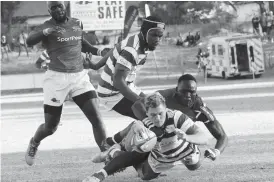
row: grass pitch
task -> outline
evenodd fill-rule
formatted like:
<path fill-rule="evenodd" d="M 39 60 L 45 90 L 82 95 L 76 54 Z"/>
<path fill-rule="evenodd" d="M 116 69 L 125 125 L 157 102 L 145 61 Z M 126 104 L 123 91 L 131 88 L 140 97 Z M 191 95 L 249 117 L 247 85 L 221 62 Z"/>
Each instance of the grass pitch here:
<path fill-rule="evenodd" d="M 165 173 L 167 175 L 154 180 L 152 181 L 165 182 L 179 182 L 183 181 L 192 182 L 199 182 L 203 181 L 210 182 L 274 182 L 274 134 L 265 134 L 263 135 L 241 136 L 234 136 L 229 138 L 229 143 L 225 151 L 217 161 L 212 162 L 208 160 L 204 160 L 201 168 L 196 171 L 189 171 L 183 166 L 178 166 Z M 94 164 L 91 162 L 92 156 L 99 150 L 96 148 L 82 149 L 58 150 L 52 151 L 38 151 L 37 159 L 35 165 L 31 167 L 27 166 L 24 160 L 24 153 L 2 154 L 1 175 L 1 182 L 7 182 L 23 181 L 26 182 L 77 182 L 97 171 L 104 165 L 100 164 Z M 104 181 L 108 182 L 135 182 L 142 181 L 137 177 L 136 173 L 131 166 L 125 171 L 109 177 Z"/>

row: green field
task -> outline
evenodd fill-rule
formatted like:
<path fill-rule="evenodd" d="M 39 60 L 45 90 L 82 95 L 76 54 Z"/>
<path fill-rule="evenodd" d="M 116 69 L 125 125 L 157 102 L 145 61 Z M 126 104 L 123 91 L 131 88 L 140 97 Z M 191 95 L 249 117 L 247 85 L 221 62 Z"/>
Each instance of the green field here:
<path fill-rule="evenodd" d="M 184 181 L 191 182 L 199 182 L 203 181 L 212 182 L 274 182 L 274 140 L 273 142 L 274 134 L 263 134 L 265 135 L 239 136 L 230 137 L 228 146 L 225 151 L 217 161 L 212 162 L 208 159 L 204 160 L 201 168 L 196 171 L 189 171 L 183 166 L 176 167 L 164 174 L 168 175 L 152 181 L 167 182 L 180 182 Z M 2 162 L 1 167 L 1 178 L 3 182 L 13 182 L 17 181 L 40 182 L 52 181 L 57 182 L 79 182 L 87 176 L 99 170 L 104 165 L 98 164 L 93 164 L 91 160 L 95 152 L 99 152 L 97 148 L 85 148 L 83 149 L 60 150 L 52 151 L 39 151 L 38 154 L 37 163 L 31 167 L 27 166 L 24 160 L 24 153 L 2 154 L 1 158 Z M 136 173 L 131 166 L 126 171 L 107 178 L 106 182 L 135 182 L 142 181 L 137 177 Z"/>

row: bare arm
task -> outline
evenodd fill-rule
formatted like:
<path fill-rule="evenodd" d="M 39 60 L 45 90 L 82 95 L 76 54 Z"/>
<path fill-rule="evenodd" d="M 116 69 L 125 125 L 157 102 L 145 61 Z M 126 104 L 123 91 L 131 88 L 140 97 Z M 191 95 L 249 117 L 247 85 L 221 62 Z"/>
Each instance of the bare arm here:
<path fill-rule="evenodd" d="M 27 37 L 26 42 L 29 46 L 32 46 L 38 43 L 44 39 L 45 37 L 44 33 L 43 35 L 43 30 L 39 31 L 31 32 L 29 36 Z"/>
<path fill-rule="evenodd" d="M 121 93 L 122 95 L 128 99 L 133 102 L 135 102 L 140 99 L 140 96 L 139 96 L 132 91 L 128 86 L 126 82 L 126 78 L 128 75 L 130 71 L 128 67 L 121 65 L 123 64 L 116 63 L 115 68 L 115 72 L 113 77 L 113 81 L 114 87 L 118 89 Z"/>
<path fill-rule="evenodd" d="M 220 121 L 216 120 L 212 122 L 210 122 L 206 124 L 205 125 L 217 141 L 215 145 L 215 149 L 217 149 L 222 153 L 227 145 L 228 143 L 228 138 L 223 128 L 219 122 Z"/>
<path fill-rule="evenodd" d="M 91 54 L 101 56 L 101 52 L 100 54 L 101 51 L 97 48 L 92 46 L 87 40 L 83 38 L 82 43 L 82 52 L 87 53 L 93 53 Z"/>
<path fill-rule="evenodd" d="M 200 107 L 200 111 L 201 113 L 197 119 L 198 120 L 203 122 L 209 131 L 212 135 L 217 141 L 215 147 L 215 149 L 217 149 L 221 152 L 223 152 L 228 142 L 228 138 L 222 126 L 216 118 L 213 113 L 207 106 L 204 105 Z"/>

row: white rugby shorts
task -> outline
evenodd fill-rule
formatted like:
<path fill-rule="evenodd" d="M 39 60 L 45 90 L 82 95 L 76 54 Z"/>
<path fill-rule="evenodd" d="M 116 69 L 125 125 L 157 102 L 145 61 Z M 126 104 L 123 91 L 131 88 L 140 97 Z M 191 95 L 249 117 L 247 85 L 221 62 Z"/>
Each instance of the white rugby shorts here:
<path fill-rule="evenodd" d="M 84 69 L 83 71 L 75 73 L 70 73 L 58 72 L 50 70 L 47 70 L 45 74 L 43 83 L 44 99 L 44 104 L 52 106 L 61 106 L 65 101 L 70 100 L 74 97 L 87 92 L 90 91 L 95 91 L 95 87 L 91 84 L 90 79 L 88 75 L 88 70 Z"/>

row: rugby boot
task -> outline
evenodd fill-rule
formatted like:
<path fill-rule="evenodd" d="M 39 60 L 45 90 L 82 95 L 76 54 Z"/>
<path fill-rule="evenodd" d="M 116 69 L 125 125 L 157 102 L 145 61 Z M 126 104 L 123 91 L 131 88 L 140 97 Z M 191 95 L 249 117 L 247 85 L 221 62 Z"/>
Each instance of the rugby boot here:
<path fill-rule="evenodd" d="M 38 143 L 34 142 L 33 138 L 31 138 L 31 139 L 28 146 L 25 156 L 26 163 L 31 166 L 33 165 L 35 161 L 35 157 L 36 153 L 37 153 L 38 147 L 40 143 Z"/>
<path fill-rule="evenodd" d="M 121 151 L 121 146 L 119 144 L 115 144 L 107 150 L 103 152 L 101 152 L 97 154 L 93 157 L 92 162 L 97 163 L 106 162 L 107 160 L 112 158 L 112 156 L 110 156 L 110 154 L 113 150 L 114 153 L 114 149 L 116 151 Z"/>
<path fill-rule="evenodd" d="M 95 173 L 91 176 L 86 177 L 82 182 L 102 182 L 105 178 L 104 174 L 102 172 L 98 172 L 96 173 Z"/>

